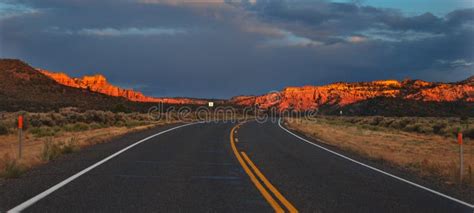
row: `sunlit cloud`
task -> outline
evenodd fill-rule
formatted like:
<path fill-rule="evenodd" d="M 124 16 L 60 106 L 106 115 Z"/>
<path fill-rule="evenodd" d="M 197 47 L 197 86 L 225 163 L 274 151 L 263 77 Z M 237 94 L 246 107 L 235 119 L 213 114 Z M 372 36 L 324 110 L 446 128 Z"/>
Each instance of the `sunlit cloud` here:
<path fill-rule="evenodd" d="M 363 36 L 350 36 L 347 38 L 347 42 L 348 41 L 352 43 L 361 43 L 367 41 L 367 37 Z"/>

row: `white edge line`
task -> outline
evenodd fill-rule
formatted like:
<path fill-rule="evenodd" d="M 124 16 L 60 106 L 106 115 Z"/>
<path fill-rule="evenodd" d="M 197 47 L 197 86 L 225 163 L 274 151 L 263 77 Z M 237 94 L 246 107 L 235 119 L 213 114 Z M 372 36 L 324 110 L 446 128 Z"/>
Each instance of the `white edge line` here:
<path fill-rule="evenodd" d="M 340 157 L 370 169 L 388 176 L 416 187 L 423 189 L 432 193 L 448 199 L 471 208 L 474 208 L 474 205 L 461 200 L 455 198 L 434 190 L 415 183 L 402 178 L 392 174 L 376 168 L 358 161 L 346 156 L 316 144 L 310 141 L 305 139 L 290 131 L 281 125 L 281 117 L 278 122 L 278 125 L 284 130 L 290 134 L 305 142 L 324 150 Z"/>
<path fill-rule="evenodd" d="M 165 130 L 145 138 L 128 146 L 117 152 L 94 164 L 57 184 L 52 187 L 33 197 L 13 208 L 6 212 L 20 212 L 24 210 L 35 203 L 74 180 L 93 169 L 115 157 L 124 152 L 150 139 L 160 135 L 179 128 L 204 122 L 196 122 L 182 125 Z"/>

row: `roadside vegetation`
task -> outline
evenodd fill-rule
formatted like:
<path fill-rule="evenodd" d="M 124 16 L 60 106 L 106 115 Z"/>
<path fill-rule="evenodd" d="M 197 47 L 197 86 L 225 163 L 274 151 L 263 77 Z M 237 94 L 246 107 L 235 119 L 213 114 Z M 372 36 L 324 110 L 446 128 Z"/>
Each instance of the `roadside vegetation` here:
<path fill-rule="evenodd" d="M 147 114 L 139 113 L 129 113 L 91 110 L 87 111 L 81 111 L 76 108 L 64 108 L 54 112 L 38 113 L 21 112 L 15 113 L 0 113 L 0 178 L 14 178 L 18 177 L 25 171 L 34 166 L 54 160 L 65 154 L 73 153 L 79 150 L 83 147 L 107 141 L 114 137 L 128 133 L 153 127 L 157 125 L 162 125 L 168 122 L 178 122 L 172 118 L 159 120 L 154 117 Z M 18 141 L 17 116 L 22 113 L 25 118 L 23 144 L 23 157 L 18 160 Z"/>
<path fill-rule="evenodd" d="M 328 116 L 324 117 L 318 117 L 318 121 L 326 124 L 343 125 L 355 125 L 365 129 L 378 130 L 386 130 L 388 129 L 432 135 L 438 135 L 446 137 L 455 137 L 460 129 L 462 130 L 465 137 L 474 138 L 474 119 L 465 117 L 461 118 L 453 117 L 390 117 L 377 116 L 357 117 L 332 116 Z"/>
<path fill-rule="evenodd" d="M 419 175 L 425 178 L 435 178 L 449 185 L 460 183 L 459 147 L 456 136 L 460 127 L 464 134 L 464 163 L 462 184 L 474 186 L 474 146 L 473 142 L 474 136 L 474 128 L 473 119 L 461 118 L 432 118 L 410 117 L 382 117 L 378 116 L 364 117 L 321 116 L 311 120 L 299 119 L 287 120 L 286 125 L 290 128 L 327 144 L 368 159 L 401 168 Z"/>

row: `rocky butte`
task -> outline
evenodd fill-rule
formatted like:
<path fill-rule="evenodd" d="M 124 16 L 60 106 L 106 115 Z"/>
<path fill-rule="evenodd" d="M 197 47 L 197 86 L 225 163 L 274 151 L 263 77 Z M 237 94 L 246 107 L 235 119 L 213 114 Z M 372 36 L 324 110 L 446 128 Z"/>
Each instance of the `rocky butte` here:
<path fill-rule="evenodd" d="M 84 76 L 81 78 L 73 78 L 64 73 L 60 72 L 51 72 L 46 70 L 38 69 L 38 71 L 52 79 L 58 83 L 67 86 L 77 88 L 86 89 L 95 92 L 100 93 L 111 96 L 118 97 L 123 97 L 131 101 L 140 102 L 159 102 L 171 104 L 198 104 L 200 105 L 207 104 L 206 100 L 195 99 L 189 98 L 159 98 L 146 96 L 142 93 L 131 89 L 124 89 L 113 85 L 108 82 L 106 78 L 102 75 L 98 74 L 90 76 Z"/>

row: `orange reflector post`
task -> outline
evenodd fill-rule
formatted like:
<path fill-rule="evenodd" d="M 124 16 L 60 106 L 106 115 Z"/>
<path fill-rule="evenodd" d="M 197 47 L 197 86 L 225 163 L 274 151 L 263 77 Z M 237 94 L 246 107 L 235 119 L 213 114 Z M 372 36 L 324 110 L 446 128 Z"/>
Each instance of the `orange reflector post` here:
<path fill-rule="evenodd" d="M 19 129 L 23 129 L 23 116 L 20 115 L 18 118 L 18 127 Z"/>
<path fill-rule="evenodd" d="M 463 136 L 461 132 L 459 132 L 458 135 L 458 142 L 459 144 L 463 144 Z"/>

